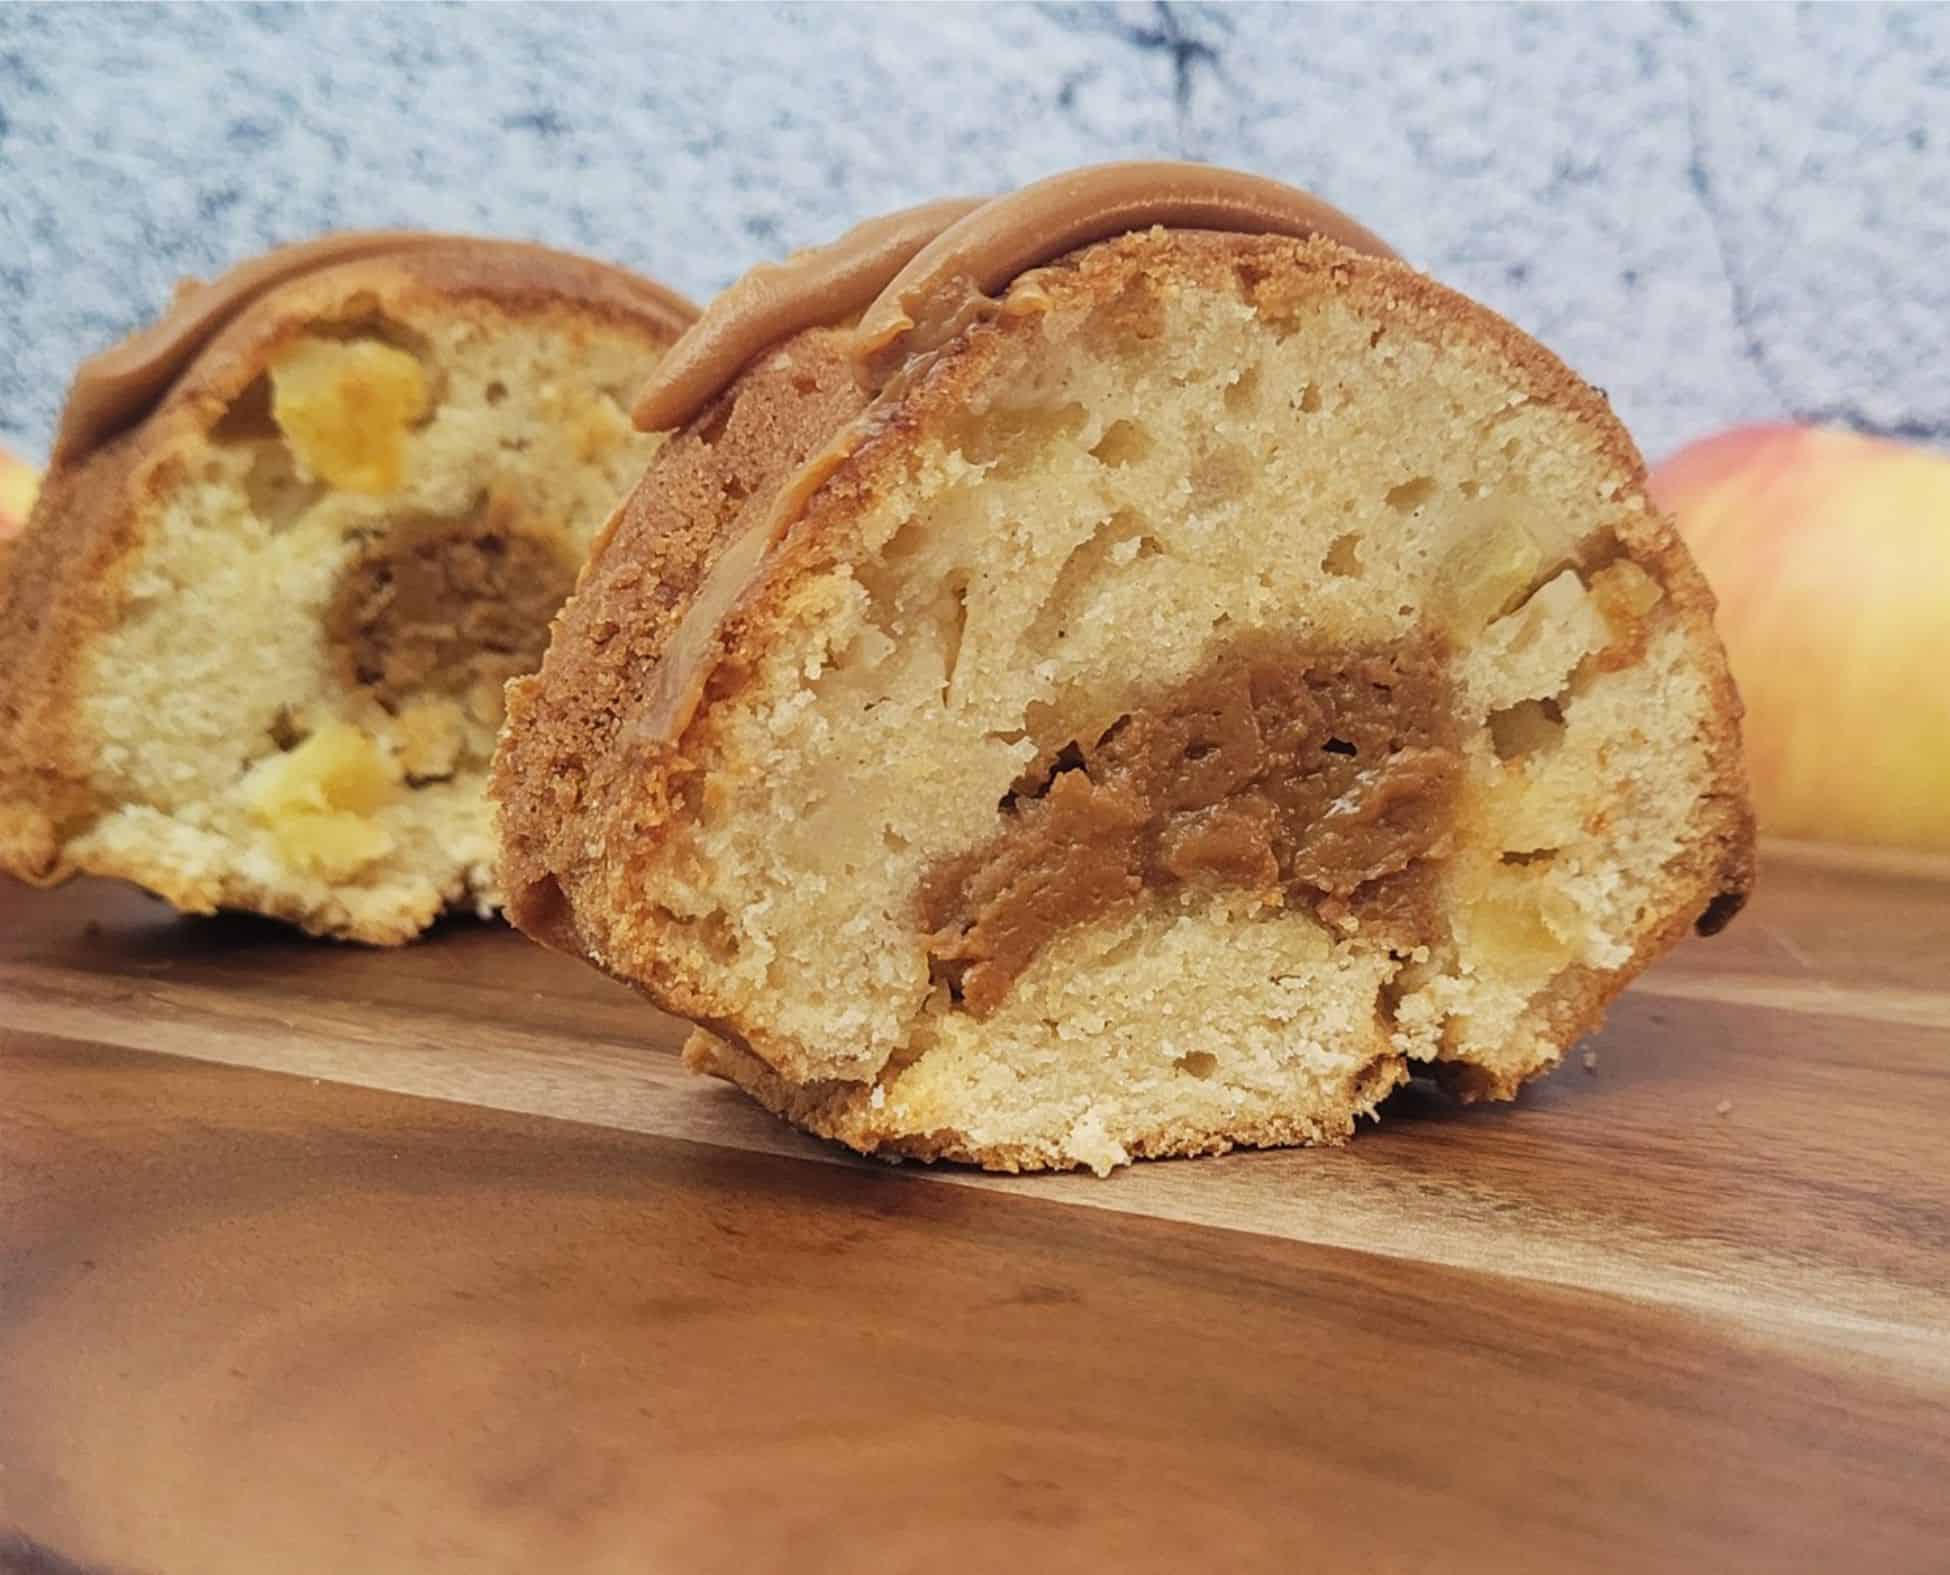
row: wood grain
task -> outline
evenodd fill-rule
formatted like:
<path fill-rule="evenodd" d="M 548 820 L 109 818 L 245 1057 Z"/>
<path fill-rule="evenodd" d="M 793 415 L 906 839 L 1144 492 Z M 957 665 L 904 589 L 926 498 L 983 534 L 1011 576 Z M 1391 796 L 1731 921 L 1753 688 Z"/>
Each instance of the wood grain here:
<path fill-rule="evenodd" d="M 0 893 L 0 1519 L 69 1557 L 127 1572 L 562 1569 L 1282 1568 L 1942 1570 L 1950 1519 L 1950 888 L 1926 875 L 1794 857 L 1770 860 L 1755 910 L 1719 942 L 1684 948 L 1623 1000 L 1593 1050 L 1511 1107 L 1459 1109 L 1416 1087 L 1346 1149 L 1140 1166 L 1115 1178 L 1003 1178 L 851 1162 L 676 1067 L 677 1028 L 601 978 L 490 926 L 458 925 L 403 953 L 319 945 L 252 921 L 185 922 L 117 887 Z"/>

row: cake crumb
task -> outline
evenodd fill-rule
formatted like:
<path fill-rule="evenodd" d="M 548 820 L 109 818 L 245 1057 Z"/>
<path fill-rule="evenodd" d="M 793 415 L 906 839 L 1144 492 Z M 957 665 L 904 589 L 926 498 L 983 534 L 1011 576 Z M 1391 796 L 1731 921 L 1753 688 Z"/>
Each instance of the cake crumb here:
<path fill-rule="evenodd" d="M 1723 1099 L 1715 1106 L 1715 1113 L 1723 1118 L 1733 1111 L 1733 1104 L 1731 1100 Z"/>
<path fill-rule="evenodd" d="M 1598 1057 L 1595 1050 L 1587 1049 L 1582 1053 L 1582 1066 L 1587 1074 L 1595 1074 L 1598 1069 Z"/>

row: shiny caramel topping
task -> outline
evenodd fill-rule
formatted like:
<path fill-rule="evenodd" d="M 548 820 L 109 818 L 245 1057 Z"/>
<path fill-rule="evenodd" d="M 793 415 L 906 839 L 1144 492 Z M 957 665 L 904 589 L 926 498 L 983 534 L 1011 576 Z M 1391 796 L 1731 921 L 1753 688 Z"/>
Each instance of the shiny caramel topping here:
<path fill-rule="evenodd" d="M 1262 638 L 1225 650 L 1187 683 L 1137 703 L 1095 739 L 1071 741 L 1033 766 L 1002 802 L 1000 827 L 985 844 L 934 867 L 921 883 L 919 902 L 933 967 L 960 1006 L 980 1017 L 993 1011 L 1047 943 L 1068 929 L 1111 917 L 1151 890 L 1231 890 L 1275 906 L 1307 905 L 1328 924 L 1352 919 L 1381 928 L 1404 949 L 1436 940 L 1433 875 L 1452 842 L 1461 765 L 1449 686 L 1439 650 L 1426 638 L 1367 648 L 1307 651 Z"/>
<path fill-rule="evenodd" d="M 237 266 L 210 283 L 186 280 L 179 284 L 166 314 L 156 323 L 81 363 L 71 387 L 52 450 L 54 463 L 74 461 L 146 417 L 209 342 L 253 304 L 295 280 L 338 264 L 452 248 L 493 250 L 518 257 L 525 253 L 544 258 L 561 256 L 539 247 L 427 231 L 342 232 L 278 249 Z M 695 310 L 685 299 L 646 280 L 633 280 L 647 307 L 663 309 L 673 334 L 694 320 Z"/>
<path fill-rule="evenodd" d="M 1098 166 L 1053 176 L 984 205 L 945 230 L 893 277 L 866 311 L 856 332 L 856 353 L 872 386 L 882 385 L 908 355 L 935 349 L 959 323 L 970 292 L 993 298 L 1021 273 L 1096 241 L 1154 226 L 1301 237 L 1321 235 L 1354 250 L 1385 258 L 1396 255 L 1385 243 L 1343 213 L 1306 193 L 1251 174 L 1188 163 L 1134 162 Z"/>
<path fill-rule="evenodd" d="M 983 198 L 945 199 L 862 222 L 830 244 L 795 252 L 781 263 L 756 266 L 718 296 L 661 363 L 632 410 L 638 430 L 657 431 L 681 426 L 730 383 L 749 361 L 768 346 L 809 327 L 841 322 L 864 309 L 905 264 L 956 220 L 983 206 Z"/>
<path fill-rule="evenodd" d="M 163 319 L 81 363 L 71 387 L 54 444 L 53 459 L 58 463 L 78 458 L 146 415 L 204 346 L 257 299 L 298 277 L 339 263 L 453 243 L 456 237 L 410 232 L 344 232 L 276 250 L 242 264 L 212 282 L 182 281 Z"/>
<path fill-rule="evenodd" d="M 809 327 L 842 323 L 859 312 L 856 354 L 870 388 L 881 388 L 909 356 L 935 348 L 967 319 L 970 301 L 994 297 L 1020 274 L 1097 240 L 1154 226 L 1326 238 L 1370 255 L 1393 258 L 1391 248 L 1340 211 L 1298 190 L 1261 177 L 1189 163 L 1133 162 L 1070 171 L 989 201 L 958 199 L 914 208 L 860 225 L 833 243 L 754 270 L 718 298 L 659 366 L 633 411 L 640 430 L 664 430 L 687 424 L 767 346 Z"/>

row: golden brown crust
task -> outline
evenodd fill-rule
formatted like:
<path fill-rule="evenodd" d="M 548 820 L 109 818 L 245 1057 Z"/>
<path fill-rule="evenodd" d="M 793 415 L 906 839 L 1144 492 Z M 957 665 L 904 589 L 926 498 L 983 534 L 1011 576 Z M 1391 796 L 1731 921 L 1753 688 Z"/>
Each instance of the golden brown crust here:
<path fill-rule="evenodd" d="M 658 662 L 723 549 L 742 534 L 760 529 L 776 495 L 835 431 L 862 413 L 867 402 L 853 381 L 842 336 L 817 330 L 797 336 L 789 354 L 769 358 L 746 372 L 734 391 L 670 440 L 598 539 L 574 596 L 558 613 L 542 672 L 509 686 L 507 719 L 489 790 L 500 806 L 502 876 L 510 920 L 545 944 L 591 956 L 597 936 L 579 934 L 561 893 L 587 889 L 598 875 L 608 840 L 665 811 L 658 780 L 638 757 L 652 743 L 639 724 L 655 703 Z"/>
<path fill-rule="evenodd" d="M 136 434 L 91 453 L 79 466 L 58 467 L 47 476 L 29 524 L 6 564 L 0 593 L 0 779 L 0 868 L 36 884 L 51 884 L 71 873 L 61 859 L 66 830 L 92 809 L 88 753 L 72 726 L 74 666 L 80 644 L 111 617 L 117 564 L 132 545 L 144 454 Z"/>
<path fill-rule="evenodd" d="M 860 1125 L 854 1095 L 793 1089 L 798 1048 L 737 1017 L 707 976 L 674 971 L 654 941 L 660 927 L 677 921 L 636 898 L 629 870 L 642 864 L 699 783 L 692 765 L 712 733 L 714 709 L 734 697 L 764 647 L 767 619 L 826 559 L 826 544 L 908 478 L 918 433 L 955 430 L 993 381 L 1034 354 L 1043 312 L 1003 313 L 966 326 L 923 367 L 868 405 L 836 389 L 817 405 L 795 386 L 843 371 L 838 335 L 802 333 L 752 368 L 656 460 L 558 620 L 549 656 L 511 716 L 496 780 L 511 891 L 514 922 L 638 985 L 660 1004 L 753 1047 L 714 1064 L 774 1108 L 856 1146 L 888 1147 L 894 1136 Z M 1359 312 L 1441 343 L 1489 351 L 1511 369 L 1522 395 L 1567 412 L 1593 431 L 1622 503 L 1639 508 L 1620 545 L 1661 582 L 1713 688 L 1709 788 L 1686 848 L 1665 873 L 1660 907 L 1671 916 L 1617 971 L 1569 970 L 1533 1003 L 1527 1018 L 1561 1046 L 1592 1026 L 1625 983 L 1697 920 L 1722 921 L 1752 882 L 1752 833 L 1739 746 L 1739 704 L 1711 628 L 1712 597 L 1672 527 L 1644 498 L 1644 463 L 1601 395 L 1504 319 L 1398 263 L 1358 255 L 1329 241 L 1155 231 L 1098 243 L 1017 282 L 1057 307 L 1115 303 L 1133 278 L 1239 293 L 1275 323 L 1322 294 L 1338 295 Z M 699 502 L 676 503 L 672 481 L 698 486 L 698 449 L 730 432 L 789 431 L 792 455 L 846 451 L 821 484 L 781 520 L 774 505 L 795 480 L 796 466 L 761 444 L 741 456 L 746 491 L 735 518 L 705 526 Z M 706 639 L 685 638 L 684 689 L 702 703 L 645 726 L 652 675 L 713 567 L 742 528 L 779 532 L 733 586 L 714 586 Z M 591 702 L 580 692 L 618 629 L 640 635 L 628 653 L 632 680 Z M 676 589 L 640 628 L 630 599 L 654 574 Z M 1465 1093 L 1509 1097 L 1522 1078 L 1478 1073 Z M 1026 1157 L 974 1150 L 953 1156 L 1004 1166 Z M 604 790 L 562 793 L 555 782 L 590 783 L 609 773 Z M 1302 1141 L 1271 1132 L 1234 1141 Z M 1174 1152 L 1168 1133 L 1151 1152 Z"/>
<path fill-rule="evenodd" d="M 205 343 L 140 423 L 48 471 L 30 523 L 6 561 L 0 592 L 0 824 L 0 869 L 41 885 L 74 873 L 63 857 L 64 844 L 98 809 L 90 781 L 92 747 L 76 726 L 78 664 L 85 644 L 113 623 L 149 507 L 173 482 L 184 441 L 207 432 L 262 372 L 278 348 L 317 322 L 366 320 L 377 314 L 409 320 L 418 310 L 546 320 L 643 334 L 646 345 L 662 350 L 677 334 L 668 291 L 613 267 L 535 246 L 458 239 L 344 262 L 305 273 L 250 303 Z M 208 907 L 193 893 L 164 893 L 190 907 Z"/>

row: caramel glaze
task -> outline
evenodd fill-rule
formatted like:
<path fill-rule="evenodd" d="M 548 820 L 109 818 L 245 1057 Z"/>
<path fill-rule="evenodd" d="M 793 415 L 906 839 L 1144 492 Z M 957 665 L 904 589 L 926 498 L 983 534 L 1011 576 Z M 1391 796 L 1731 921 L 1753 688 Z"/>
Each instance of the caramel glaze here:
<path fill-rule="evenodd" d="M 1155 226 L 1243 233 L 1326 237 L 1359 252 L 1391 258 L 1396 255 L 1384 242 L 1339 210 L 1295 188 L 1245 173 L 1174 161 L 1110 164 L 1059 174 L 987 203 L 946 229 L 884 286 L 857 326 L 855 353 L 869 388 L 883 387 L 910 357 L 937 349 L 962 323 L 969 294 L 992 297 L 1023 272 L 1099 240 Z"/>
<path fill-rule="evenodd" d="M 844 321 L 869 306 L 891 278 L 956 221 L 985 206 L 985 198 L 944 199 L 864 221 L 830 244 L 798 251 L 781 263 L 757 265 L 711 302 L 705 313 L 659 364 L 652 382 L 641 393 L 631 415 L 640 431 L 658 431 L 682 426 L 731 383 L 739 371 L 766 347 L 807 328 Z"/>
<path fill-rule="evenodd" d="M 1151 226 L 1327 238 L 1370 256 L 1395 257 L 1384 242 L 1336 208 L 1291 187 L 1242 172 L 1180 162 L 1128 162 L 1065 172 L 993 200 L 955 199 L 913 208 L 862 224 L 832 243 L 753 270 L 717 298 L 657 369 L 632 412 L 639 430 L 670 430 L 688 423 L 770 344 L 813 326 L 840 324 L 859 312 L 854 353 L 869 392 L 884 388 L 910 358 L 936 348 L 968 321 L 971 297 L 988 304 L 1018 275 L 1095 241 Z"/>
<path fill-rule="evenodd" d="M 674 743 L 696 711 L 720 625 L 818 487 L 847 459 L 878 416 L 870 398 L 902 369 L 945 342 L 939 310 L 960 328 L 1019 273 L 1084 245 L 1136 228 L 1165 225 L 1259 234 L 1322 235 L 1361 252 L 1392 259 L 1396 253 L 1346 215 L 1300 191 L 1260 177 L 1185 162 L 1114 163 L 1057 175 L 996 200 L 954 199 L 902 211 L 858 226 L 833 243 L 754 270 L 717 298 L 660 364 L 633 410 L 639 430 L 672 430 L 694 421 L 766 347 L 787 335 L 861 314 L 851 353 L 865 375 L 860 408 L 783 488 L 769 509 L 730 542 L 699 588 L 661 656 L 649 705 L 631 734 L 652 748 Z"/>
<path fill-rule="evenodd" d="M 210 283 L 186 280 L 179 284 L 167 312 L 158 322 L 81 363 L 71 386 L 53 447 L 53 464 L 76 461 L 144 418 L 216 335 L 258 300 L 297 279 L 338 264 L 438 249 L 493 247 L 510 251 L 546 252 L 544 248 L 433 232 L 376 231 L 339 233 L 280 248 L 239 265 Z M 681 333 L 695 318 L 695 309 L 680 296 L 646 280 L 638 280 L 649 304 L 666 308 L 672 333 Z"/>

